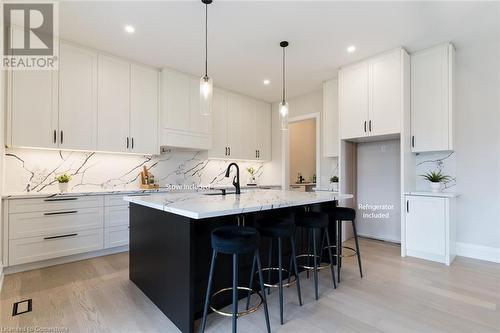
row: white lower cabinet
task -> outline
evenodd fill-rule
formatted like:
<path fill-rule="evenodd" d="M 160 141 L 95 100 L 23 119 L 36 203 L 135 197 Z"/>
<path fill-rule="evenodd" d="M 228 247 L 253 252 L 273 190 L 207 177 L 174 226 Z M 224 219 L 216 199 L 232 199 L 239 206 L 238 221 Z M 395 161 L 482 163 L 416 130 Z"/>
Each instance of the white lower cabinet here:
<path fill-rule="evenodd" d="M 124 246 L 129 244 L 129 225 L 123 226 L 117 226 L 105 228 L 104 237 L 104 248 L 111 248 L 120 246 Z"/>
<path fill-rule="evenodd" d="M 9 240 L 9 266 L 28 263 L 43 260 L 66 256 L 76 254 L 103 249 L 103 228 L 94 229 L 68 233 L 62 235 L 48 236 L 41 236 L 19 239 Z"/>
<path fill-rule="evenodd" d="M 6 200 L 4 206 L 7 218 L 5 222 L 5 238 L 6 244 L 3 259 L 5 267 L 24 264 L 61 257 L 129 245 L 129 212 L 128 203 L 123 200 L 124 194 L 105 195 L 64 197 L 26 198 Z"/>
<path fill-rule="evenodd" d="M 455 240 L 454 205 L 455 199 L 447 197 L 423 196 L 419 195 L 406 195 L 405 238 L 405 245 L 406 255 L 410 256 L 443 263 L 449 265 L 453 260 L 455 256 Z"/>

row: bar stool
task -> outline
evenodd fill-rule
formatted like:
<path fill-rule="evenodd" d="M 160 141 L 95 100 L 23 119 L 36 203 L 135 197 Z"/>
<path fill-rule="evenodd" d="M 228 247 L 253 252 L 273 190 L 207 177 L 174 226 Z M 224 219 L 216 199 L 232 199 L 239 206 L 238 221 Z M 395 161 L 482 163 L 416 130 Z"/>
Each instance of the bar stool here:
<path fill-rule="evenodd" d="M 331 220 L 336 225 L 334 225 L 336 232 L 336 244 L 333 246 L 329 246 L 334 248 L 335 248 L 335 255 L 338 261 L 337 264 L 337 279 L 340 284 L 340 279 L 341 273 L 340 271 L 343 257 L 354 256 L 356 254 L 359 268 L 360 277 L 363 278 L 362 266 L 360 253 L 355 219 L 356 213 L 354 209 L 346 207 L 336 207 L 329 213 Z M 352 223 L 352 225 L 355 243 L 355 250 L 351 247 L 345 246 L 342 245 L 342 221 L 347 221 Z M 348 255 L 342 255 L 343 249 L 351 250 L 352 254 Z M 325 250 L 328 246 L 323 248 Z"/>
<path fill-rule="evenodd" d="M 318 300 L 318 278 L 319 262 L 321 262 L 321 257 L 317 254 L 316 235 L 316 231 L 324 232 L 327 241 L 327 245 L 330 262 L 330 268 L 334 287 L 336 290 L 336 282 L 331 249 L 330 239 L 328 232 L 329 217 L 327 213 L 307 211 L 305 212 L 298 212 L 295 217 L 296 226 L 301 227 L 306 229 L 310 238 L 312 233 L 313 247 L 313 254 L 309 253 L 311 249 L 308 249 L 308 253 L 298 255 L 297 258 L 303 258 L 305 257 L 313 259 L 313 267 L 306 265 L 302 265 L 300 266 L 308 270 L 313 270 L 315 289 L 315 299 Z"/>
<path fill-rule="evenodd" d="M 237 325 L 237 318 L 256 311 L 261 304 L 263 304 L 266 323 L 268 333 L 271 332 L 270 328 L 269 317 L 265 293 L 261 264 L 259 254 L 260 235 L 256 229 L 251 227 L 226 226 L 215 229 L 211 234 L 212 254 L 208 285 L 206 295 L 202 322 L 200 332 L 204 333 L 206 324 L 206 319 L 211 298 L 219 293 L 232 290 L 232 310 L 231 314 L 215 309 L 211 306 L 209 307 L 216 312 L 228 316 L 232 316 L 232 332 L 236 333 Z M 262 295 L 256 292 L 262 301 L 251 310 L 239 313 L 238 310 L 238 290 L 245 290 L 252 291 L 249 288 L 237 286 L 238 282 L 238 256 L 244 254 L 250 254 L 254 253 L 254 261 L 256 261 Z M 232 288 L 224 288 L 211 295 L 212 283 L 216 259 L 219 253 L 232 255 L 233 259 L 233 277 Z"/>
<path fill-rule="evenodd" d="M 269 267 L 262 268 L 262 271 L 268 271 L 268 283 L 263 285 L 269 288 L 278 288 L 279 292 L 280 321 L 283 325 L 283 287 L 287 287 L 292 285 L 295 282 L 297 286 L 299 305 L 302 306 L 300 282 L 296 257 L 296 252 L 294 236 L 296 227 L 293 219 L 281 218 L 270 218 L 268 219 L 258 220 L 256 224 L 256 228 L 262 236 L 270 239 L 271 243 L 269 250 Z M 289 238 L 292 252 L 291 257 L 293 260 L 293 267 L 295 275 L 295 281 L 290 281 L 287 283 L 283 284 L 283 270 L 290 274 L 292 269 L 291 264 L 288 270 L 283 269 L 282 258 L 282 246 L 283 238 Z M 277 239 L 278 243 L 278 267 L 271 267 L 272 263 L 272 242 Z M 277 284 L 271 284 L 270 277 L 270 273 L 273 271 L 278 271 L 279 280 Z M 253 286 L 253 274 L 251 275 L 249 289 L 252 290 Z M 247 299 L 247 310 L 249 306 L 250 296 L 251 291 L 250 290 Z M 252 268 L 252 272 L 254 272 L 256 263 L 256 259 L 254 258 Z"/>

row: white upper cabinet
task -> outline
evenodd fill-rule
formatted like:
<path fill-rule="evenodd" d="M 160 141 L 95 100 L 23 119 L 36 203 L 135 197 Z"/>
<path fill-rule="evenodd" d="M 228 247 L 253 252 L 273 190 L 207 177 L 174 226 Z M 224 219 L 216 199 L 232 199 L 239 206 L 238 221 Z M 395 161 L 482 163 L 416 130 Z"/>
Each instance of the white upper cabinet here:
<path fill-rule="evenodd" d="M 130 63 L 111 56 L 99 55 L 98 92 L 98 151 L 128 152 L 131 144 L 129 136 L 130 112 Z"/>
<path fill-rule="evenodd" d="M 396 134 L 401 132 L 402 102 L 403 95 L 401 77 L 402 70 L 401 57 L 401 51 L 398 50 L 372 59 L 369 62 L 370 73 L 369 74 L 370 79 L 369 96 L 369 126 L 370 135 L 377 135 Z"/>
<path fill-rule="evenodd" d="M 271 159 L 271 104 L 220 89 L 216 88 L 214 91 L 213 104 L 213 146 L 208 154 L 209 158 L 259 160 L 265 161 Z"/>
<path fill-rule="evenodd" d="M 228 148 L 227 125 L 227 119 L 228 97 L 227 93 L 221 89 L 215 88 L 213 95 L 213 109 L 212 120 L 213 124 L 212 133 L 212 149 L 208 151 L 208 156 L 212 158 L 224 158 L 228 157 Z"/>
<path fill-rule="evenodd" d="M 271 135 L 272 131 L 271 116 L 271 105 L 265 102 L 257 101 L 256 116 L 256 120 L 254 129 L 256 138 L 257 159 L 265 161 L 271 160 L 271 153 L 272 148 Z"/>
<path fill-rule="evenodd" d="M 228 95 L 227 124 L 228 148 L 228 157 L 232 159 L 245 159 L 243 144 L 244 145 L 243 131 L 243 127 L 248 124 L 244 124 L 243 119 L 245 101 L 245 97 L 231 92 Z"/>
<path fill-rule="evenodd" d="M 340 133 L 342 139 L 353 139 L 371 136 L 377 136 L 401 133 L 402 116 L 404 108 L 405 90 L 409 76 L 409 57 L 405 50 L 397 49 L 356 64 L 342 68 L 339 72 L 339 95 Z"/>
<path fill-rule="evenodd" d="M 355 65 L 343 68 L 339 72 L 339 79 L 340 89 L 339 104 L 341 125 L 340 129 L 342 139 L 346 139 L 362 137 L 367 135 L 368 107 L 368 62 L 363 62 Z"/>
<path fill-rule="evenodd" d="M 16 147 L 45 148 L 72 150 L 120 152 L 143 154 L 159 154 L 158 143 L 158 77 L 159 73 L 156 69 L 132 63 L 120 58 L 102 54 L 97 51 L 68 42 L 60 41 L 59 71 L 11 71 L 8 76 L 8 109 L 6 145 Z"/>
<path fill-rule="evenodd" d="M 453 150 L 453 91 L 454 49 L 452 45 L 448 43 L 411 54 L 411 116 L 412 152 Z"/>
<path fill-rule="evenodd" d="M 66 43 L 60 42 L 59 82 L 59 147 L 66 149 L 96 150 L 97 138 L 97 53 L 92 50 Z"/>
<path fill-rule="evenodd" d="M 58 148 L 58 139 L 57 82 L 57 71 L 40 70 L 36 71 L 26 70 L 10 71 L 9 90 L 10 103 L 9 101 L 10 127 L 8 132 L 7 143 L 10 146 L 23 147 Z"/>
<path fill-rule="evenodd" d="M 159 71 L 145 66 L 131 64 L 130 99 L 130 151 L 135 153 L 148 154 L 154 154 L 159 152 L 157 137 L 158 124 L 157 126 L 159 100 L 158 95 Z"/>
<path fill-rule="evenodd" d="M 183 148 L 199 150 L 208 150 L 212 147 L 211 128 L 212 120 L 210 116 L 202 116 L 200 111 L 199 90 L 199 79 L 189 75 L 169 69 L 163 69 L 161 75 L 162 88 L 161 91 L 161 113 L 160 146 L 165 146 L 177 148 Z"/>
<path fill-rule="evenodd" d="M 323 83 L 323 157 L 335 157 L 339 156 L 339 125 L 338 102 L 338 79 L 333 79 Z"/>
<path fill-rule="evenodd" d="M 17 70 L 8 72 L 8 93 L 7 97 L 8 103 L 7 133 L 6 142 L 7 146 L 28 147 L 53 148 L 58 148 L 58 89 L 57 85 L 58 71 L 38 70 Z M 15 42 L 23 39 L 23 30 L 17 29 L 11 29 L 11 35 L 14 44 Z"/>

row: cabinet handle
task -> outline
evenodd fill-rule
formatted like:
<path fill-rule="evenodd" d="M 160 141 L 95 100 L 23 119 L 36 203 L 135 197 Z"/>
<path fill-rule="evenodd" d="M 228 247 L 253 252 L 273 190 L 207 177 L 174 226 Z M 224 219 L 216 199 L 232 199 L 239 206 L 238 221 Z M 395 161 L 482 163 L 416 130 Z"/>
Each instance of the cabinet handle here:
<path fill-rule="evenodd" d="M 44 240 L 48 240 L 52 239 L 63 238 L 77 236 L 78 234 L 76 233 L 72 233 L 74 234 L 69 234 L 57 236 L 45 237 L 44 236 Z"/>
<path fill-rule="evenodd" d="M 53 132 L 53 143 L 55 144 L 57 141 L 57 132 L 55 129 Z"/>
<path fill-rule="evenodd" d="M 134 139 L 132 136 L 131 141 L 131 148 L 134 149 Z"/>
<path fill-rule="evenodd" d="M 371 133 L 372 129 L 372 122 L 370 119 L 369 124 L 369 130 Z"/>
<path fill-rule="evenodd" d="M 368 122 L 364 121 L 364 132 L 367 132 L 367 123 Z"/>
<path fill-rule="evenodd" d="M 59 201 L 69 201 L 76 200 L 79 198 L 52 198 L 48 199 L 44 199 L 44 201 L 48 202 Z"/>
<path fill-rule="evenodd" d="M 79 211 L 73 210 L 75 211 L 69 211 L 55 212 L 51 212 L 45 213 L 43 214 L 47 216 L 54 215 L 71 214 L 74 214 L 78 212 Z"/>
<path fill-rule="evenodd" d="M 228 147 L 228 156 L 232 155 L 231 154 L 231 149 L 232 148 Z"/>
<path fill-rule="evenodd" d="M 409 200 L 407 200 L 406 204 L 406 208 L 408 214 L 409 212 Z"/>
<path fill-rule="evenodd" d="M 260 158 L 260 150 L 258 150 L 258 158 Z"/>
<path fill-rule="evenodd" d="M 129 149 L 129 137 L 127 137 L 126 140 L 126 148 Z"/>
<path fill-rule="evenodd" d="M 64 135 L 62 129 L 60 132 L 60 143 L 63 144 L 64 140 Z"/>
<path fill-rule="evenodd" d="M 225 147 L 225 156 L 229 155 L 228 154 L 228 149 L 229 148 Z"/>
<path fill-rule="evenodd" d="M 411 144 L 414 149 L 415 145 L 415 136 L 412 136 L 411 143 Z"/>

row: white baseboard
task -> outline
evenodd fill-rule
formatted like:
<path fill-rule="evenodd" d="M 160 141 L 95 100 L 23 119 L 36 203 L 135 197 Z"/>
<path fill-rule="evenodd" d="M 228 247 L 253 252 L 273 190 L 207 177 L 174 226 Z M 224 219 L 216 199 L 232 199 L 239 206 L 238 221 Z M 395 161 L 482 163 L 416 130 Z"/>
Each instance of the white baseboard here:
<path fill-rule="evenodd" d="M 457 242 L 456 245 L 456 252 L 457 256 L 461 256 L 466 257 L 488 261 L 498 263 L 500 263 L 500 248 L 488 247 L 469 243 L 465 243 Z"/>
<path fill-rule="evenodd" d="M 128 245 L 107 249 L 90 252 L 63 257 L 51 259 L 29 263 L 6 267 L 4 269 L 4 274 L 12 274 L 25 271 L 47 267 L 62 264 L 83 260 L 92 258 L 102 256 L 128 251 L 129 249 Z"/>

